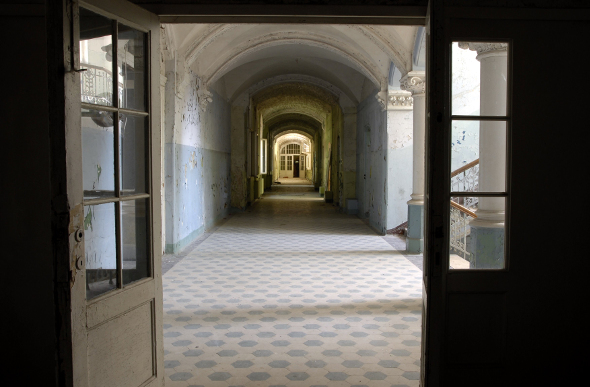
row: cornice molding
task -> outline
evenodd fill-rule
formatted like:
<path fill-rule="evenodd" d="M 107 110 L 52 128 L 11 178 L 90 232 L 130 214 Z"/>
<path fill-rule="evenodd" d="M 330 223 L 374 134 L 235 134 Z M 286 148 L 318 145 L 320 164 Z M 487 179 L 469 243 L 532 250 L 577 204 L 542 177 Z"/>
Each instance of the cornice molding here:
<path fill-rule="evenodd" d="M 413 110 L 413 99 L 409 91 L 399 90 L 393 90 L 391 91 L 382 91 L 376 94 L 375 97 L 381 106 L 382 111 L 389 110 Z"/>
<path fill-rule="evenodd" d="M 475 42 L 459 42 L 458 44 L 459 48 L 478 52 L 476 59 L 479 60 L 483 59 L 488 56 L 507 55 L 508 43 L 497 43 Z"/>

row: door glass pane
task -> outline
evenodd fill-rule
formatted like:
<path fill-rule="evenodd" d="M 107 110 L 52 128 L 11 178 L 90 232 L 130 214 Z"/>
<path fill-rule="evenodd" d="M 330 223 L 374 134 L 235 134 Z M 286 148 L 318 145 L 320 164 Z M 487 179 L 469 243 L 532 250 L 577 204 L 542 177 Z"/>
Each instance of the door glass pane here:
<path fill-rule="evenodd" d="M 86 265 L 87 299 L 90 299 L 116 288 L 117 284 L 116 271 L 117 271 L 116 246 L 115 203 L 107 203 L 98 205 L 90 205 L 84 207 L 84 227 L 85 233 L 84 240 Z"/>
<path fill-rule="evenodd" d="M 125 201 L 120 202 L 121 206 L 122 226 L 122 249 L 123 285 L 127 284 L 149 276 L 150 263 L 149 244 L 149 239 L 147 231 L 148 213 L 148 199 Z"/>
<path fill-rule="evenodd" d="M 145 50 L 146 34 L 124 25 L 118 24 L 118 59 L 117 66 L 119 74 L 119 81 L 122 86 L 122 92 L 119 96 L 119 107 L 124 108 L 145 111 L 145 85 L 146 56 Z"/>
<path fill-rule="evenodd" d="M 80 72 L 81 82 L 81 102 L 111 106 L 113 105 L 112 46 L 112 20 L 80 7 L 80 67 L 88 70 Z"/>
<path fill-rule="evenodd" d="M 455 197 L 451 199 L 450 214 L 450 238 L 449 242 L 450 250 L 450 269 L 460 270 L 471 269 L 503 269 L 505 265 L 504 243 L 505 239 L 505 197 Z"/>
<path fill-rule="evenodd" d="M 103 197 L 115 197 L 114 139 L 113 122 L 113 113 L 88 109 L 82 109 L 81 127 L 82 133 L 82 159 L 84 200 Z"/>
<path fill-rule="evenodd" d="M 508 43 L 486 42 L 453 42 L 452 47 L 452 115 L 460 115 L 505 116 L 506 112 L 508 68 Z"/>
<path fill-rule="evenodd" d="M 506 188 L 506 121 L 452 121 L 451 153 L 451 192 L 504 192 Z"/>
<path fill-rule="evenodd" d="M 119 123 L 120 127 L 120 155 L 121 169 L 120 173 L 121 183 L 121 191 L 122 195 L 127 195 L 147 192 L 147 187 L 146 166 L 147 162 L 146 157 L 146 138 L 148 118 L 129 115 L 127 114 L 121 114 Z"/>

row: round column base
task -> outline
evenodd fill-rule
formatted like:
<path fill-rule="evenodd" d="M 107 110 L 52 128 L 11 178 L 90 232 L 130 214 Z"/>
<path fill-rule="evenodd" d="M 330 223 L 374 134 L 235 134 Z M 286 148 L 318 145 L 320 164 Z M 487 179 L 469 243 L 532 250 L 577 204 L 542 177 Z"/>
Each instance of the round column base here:
<path fill-rule="evenodd" d="M 418 254 L 422 252 L 424 248 L 424 227 L 423 223 L 424 217 L 424 208 L 423 204 L 408 204 L 408 230 L 406 238 L 406 249 L 409 253 Z"/>

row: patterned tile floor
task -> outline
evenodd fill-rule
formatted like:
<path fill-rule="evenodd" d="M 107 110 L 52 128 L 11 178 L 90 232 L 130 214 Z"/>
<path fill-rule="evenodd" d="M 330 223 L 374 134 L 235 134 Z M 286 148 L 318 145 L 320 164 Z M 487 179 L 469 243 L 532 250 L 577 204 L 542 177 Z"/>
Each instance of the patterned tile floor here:
<path fill-rule="evenodd" d="M 170 269 L 164 276 L 164 325 L 166 386 L 262 386 L 370 386 L 418 386 L 420 347 L 421 301 L 421 271 L 356 217 L 341 214 L 318 198 L 318 194 L 305 187 L 292 188 L 280 187 L 267 194 L 246 212 L 234 215 Z"/>

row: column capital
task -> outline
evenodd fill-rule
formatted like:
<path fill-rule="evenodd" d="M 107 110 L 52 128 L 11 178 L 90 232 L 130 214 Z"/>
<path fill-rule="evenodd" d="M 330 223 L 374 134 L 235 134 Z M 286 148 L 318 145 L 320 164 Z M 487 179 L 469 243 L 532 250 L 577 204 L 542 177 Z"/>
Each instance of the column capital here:
<path fill-rule="evenodd" d="M 426 82 L 425 84 L 426 76 L 424 71 L 409 71 L 405 76 L 401 78 L 400 83 L 401 89 L 411 92 L 412 96 L 423 94 L 425 94 L 425 90 Z"/>
<path fill-rule="evenodd" d="M 475 42 L 459 42 L 458 44 L 459 48 L 474 51 L 478 54 L 476 58 L 478 60 L 484 59 L 484 58 L 489 56 L 506 55 L 508 47 L 508 43 L 497 43 Z"/>

